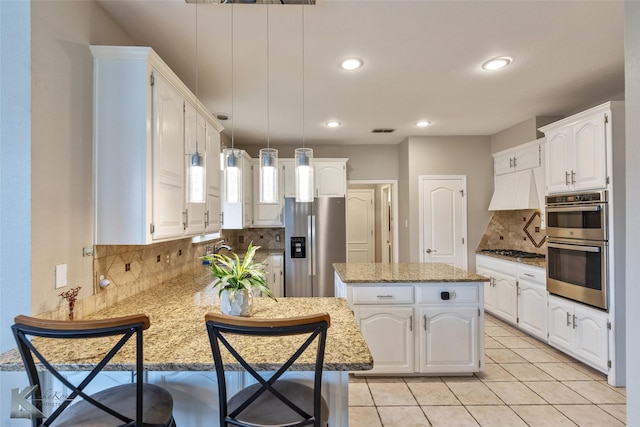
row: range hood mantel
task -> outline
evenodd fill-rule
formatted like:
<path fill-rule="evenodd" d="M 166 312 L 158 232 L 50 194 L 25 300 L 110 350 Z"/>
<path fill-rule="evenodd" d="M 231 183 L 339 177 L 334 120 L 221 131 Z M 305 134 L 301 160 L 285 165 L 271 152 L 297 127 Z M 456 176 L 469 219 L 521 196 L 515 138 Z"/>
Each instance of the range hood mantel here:
<path fill-rule="evenodd" d="M 496 176 L 494 183 L 494 193 L 488 209 L 490 211 L 509 210 L 532 209 L 540 209 L 534 176 L 532 170 L 528 169 L 523 171 Z"/>

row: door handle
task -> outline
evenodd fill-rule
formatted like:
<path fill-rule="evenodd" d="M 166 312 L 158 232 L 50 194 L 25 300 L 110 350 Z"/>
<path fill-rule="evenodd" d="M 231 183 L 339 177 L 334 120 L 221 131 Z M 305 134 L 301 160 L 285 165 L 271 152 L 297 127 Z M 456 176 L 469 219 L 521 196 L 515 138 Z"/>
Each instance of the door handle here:
<path fill-rule="evenodd" d="M 426 249 L 426 253 L 430 254 L 433 253 L 437 252 L 437 250 L 433 250 L 429 248 L 430 249 Z"/>

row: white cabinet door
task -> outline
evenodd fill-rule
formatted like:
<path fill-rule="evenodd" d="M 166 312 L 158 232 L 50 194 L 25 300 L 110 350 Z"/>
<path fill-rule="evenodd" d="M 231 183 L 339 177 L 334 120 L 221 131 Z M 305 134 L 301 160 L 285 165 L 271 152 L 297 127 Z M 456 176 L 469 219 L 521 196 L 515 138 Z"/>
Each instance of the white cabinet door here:
<path fill-rule="evenodd" d="M 468 372 L 479 368 L 478 348 L 479 330 L 479 309 L 475 307 L 432 307 L 419 309 L 420 335 L 419 343 L 420 365 L 419 371 L 423 373 L 436 372 Z"/>
<path fill-rule="evenodd" d="M 167 80 L 158 73 L 155 73 L 153 92 L 152 138 L 153 214 L 153 239 L 156 240 L 182 236 L 186 227 L 184 207 L 185 203 L 184 178 L 184 146 L 183 142 L 184 116 L 183 112 L 184 100 L 180 93 L 169 84 Z"/>
<path fill-rule="evenodd" d="M 605 372 L 608 368 L 608 331 L 607 327 L 608 319 L 606 313 L 600 312 L 586 307 L 576 306 L 574 310 L 575 320 L 575 352 L 578 358 L 588 364 Z"/>
<path fill-rule="evenodd" d="M 184 154 L 185 174 L 185 193 L 186 197 L 185 220 L 186 224 L 185 235 L 195 235 L 204 233 L 206 226 L 206 203 L 189 203 L 186 193 L 188 190 L 189 169 L 190 165 L 191 155 L 197 151 L 205 157 L 205 169 L 208 158 L 207 159 L 206 123 L 204 117 L 196 111 L 195 107 L 186 102 L 184 109 L 184 117 L 185 123 L 184 134 L 185 156 Z"/>
<path fill-rule="evenodd" d="M 535 167 L 539 167 L 541 164 L 540 144 L 533 144 L 531 145 L 527 145 L 517 150 L 516 150 L 514 158 L 514 167 L 516 171 L 534 168 Z"/>
<path fill-rule="evenodd" d="M 548 303 L 548 342 L 555 347 L 573 353 L 575 335 L 572 329 L 572 319 L 573 307 L 566 301 L 559 299 L 550 297 Z"/>
<path fill-rule="evenodd" d="M 342 161 L 315 161 L 314 166 L 316 197 L 346 197 L 346 162 Z"/>
<path fill-rule="evenodd" d="M 513 163 L 514 156 L 512 152 L 507 152 L 507 153 L 499 155 L 494 156 L 494 175 L 502 175 L 508 173 L 514 172 Z"/>
<path fill-rule="evenodd" d="M 374 368 L 367 373 L 410 373 L 414 372 L 413 308 L 407 307 L 360 306 L 353 309 L 360 328 L 373 356 Z"/>
<path fill-rule="evenodd" d="M 212 124 L 207 123 L 206 128 L 206 152 L 207 184 L 207 197 L 205 217 L 205 232 L 210 233 L 220 232 L 221 228 L 221 209 L 222 205 L 221 174 L 220 145 L 220 137 L 219 133 Z"/>
<path fill-rule="evenodd" d="M 495 314 L 496 310 L 496 293 L 493 279 L 492 277 L 493 271 L 482 267 L 478 266 L 476 270 L 478 274 L 482 275 L 490 279 L 488 282 L 484 282 L 484 309 L 490 313 Z"/>
<path fill-rule="evenodd" d="M 281 227 L 284 225 L 283 214 L 284 201 L 283 196 L 282 180 L 280 176 L 278 178 L 278 201 L 273 203 L 260 203 L 260 176 L 259 159 L 252 160 L 253 170 L 253 227 Z M 278 175 L 282 173 L 280 168 Z"/>
<path fill-rule="evenodd" d="M 573 190 L 584 190 L 606 188 L 606 152 L 605 119 L 603 113 L 599 113 L 594 116 L 579 122 L 574 127 L 575 165 L 572 178 Z"/>
<path fill-rule="evenodd" d="M 545 286 L 525 281 L 519 278 L 518 285 L 518 325 L 521 329 L 538 338 L 546 341 L 547 337 L 547 295 Z"/>
<path fill-rule="evenodd" d="M 546 135 L 547 139 L 546 148 L 546 184 L 548 193 L 560 193 L 569 190 L 570 181 L 570 171 L 572 167 L 572 163 L 571 159 L 573 156 L 571 130 L 563 128 Z"/>
<path fill-rule="evenodd" d="M 495 314 L 505 320 L 515 324 L 517 321 L 517 290 L 516 277 L 496 272 L 493 272 L 496 297 L 496 309 Z"/>
<path fill-rule="evenodd" d="M 272 293 L 274 297 L 278 298 L 284 296 L 283 281 L 283 255 L 271 255 L 266 258 L 265 262 L 267 265 L 267 284 Z"/>

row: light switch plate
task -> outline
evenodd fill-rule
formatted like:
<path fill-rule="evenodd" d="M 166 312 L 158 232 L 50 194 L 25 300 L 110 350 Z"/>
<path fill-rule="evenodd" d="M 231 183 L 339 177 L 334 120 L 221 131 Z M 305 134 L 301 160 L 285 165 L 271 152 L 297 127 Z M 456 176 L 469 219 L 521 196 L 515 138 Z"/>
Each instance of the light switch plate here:
<path fill-rule="evenodd" d="M 61 265 L 56 265 L 55 270 L 55 287 L 56 289 L 61 288 L 67 286 L 67 264 L 59 264 Z"/>

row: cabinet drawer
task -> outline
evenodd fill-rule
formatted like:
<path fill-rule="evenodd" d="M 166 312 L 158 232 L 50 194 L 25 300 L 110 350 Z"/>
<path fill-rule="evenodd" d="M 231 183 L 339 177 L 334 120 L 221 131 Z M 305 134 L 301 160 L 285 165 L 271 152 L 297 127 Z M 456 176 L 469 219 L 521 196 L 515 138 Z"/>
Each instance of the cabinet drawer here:
<path fill-rule="evenodd" d="M 479 289 L 477 285 L 469 286 L 462 286 L 460 285 L 452 286 L 445 283 L 435 284 L 422 286 L 417 289 L 417 303 L 434 303 L 438 302 L 461 303 L 479 303 Z M 442 292 L 449 292 L 449 300 L 442 300 Z"/>
<path fill-rule="evenodd" d="M 353 286 L 353 304 L 412 304 L 414 299 L 413 296 L 413 286 Z"/>
<path fill-rule="evenodd" d="M 535 283 L 542 285 L 546 285 L 546 270 L 542 268 L 526 266 L 519 266 L 518 271 L 518 277 L 523 280 Z"/>

